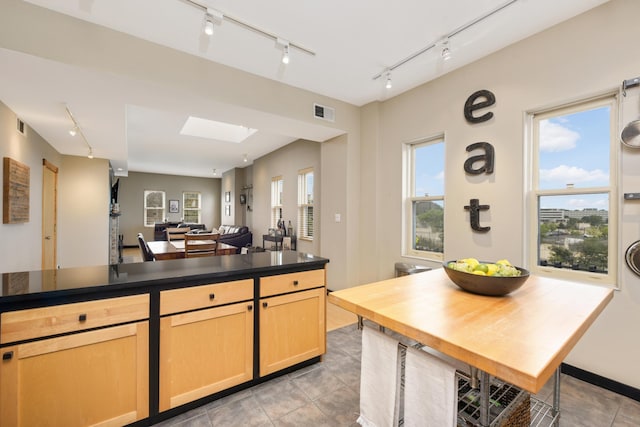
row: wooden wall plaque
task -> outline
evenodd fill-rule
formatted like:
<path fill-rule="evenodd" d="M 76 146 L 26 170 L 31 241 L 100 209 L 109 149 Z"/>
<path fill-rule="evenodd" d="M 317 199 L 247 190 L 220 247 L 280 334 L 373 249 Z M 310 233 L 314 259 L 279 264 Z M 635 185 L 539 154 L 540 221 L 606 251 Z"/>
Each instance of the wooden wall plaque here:
<path fill-rule="evenodd" d="M 18 223 L 24 223 L 29 221 L 29 206 L 30 184 L 30 168 L 26 165 L 7 157 L 3 159 L 3 224 Z"/>

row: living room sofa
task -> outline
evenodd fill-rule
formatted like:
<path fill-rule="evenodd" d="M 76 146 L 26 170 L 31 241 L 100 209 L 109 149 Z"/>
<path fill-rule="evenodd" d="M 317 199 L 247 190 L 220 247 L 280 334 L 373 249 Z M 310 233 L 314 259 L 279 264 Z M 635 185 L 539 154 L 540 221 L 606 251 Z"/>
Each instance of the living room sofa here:
<path fill-rule="evenodd" d="M 252 235 L 247 226 L 229 225 L 221 225 L 218 229 L 220 236 L 218 240 L 221 243 L 229 244 L 238 248 L 236 253 L 240 253 L 242 247 L 252 246 Z"/>

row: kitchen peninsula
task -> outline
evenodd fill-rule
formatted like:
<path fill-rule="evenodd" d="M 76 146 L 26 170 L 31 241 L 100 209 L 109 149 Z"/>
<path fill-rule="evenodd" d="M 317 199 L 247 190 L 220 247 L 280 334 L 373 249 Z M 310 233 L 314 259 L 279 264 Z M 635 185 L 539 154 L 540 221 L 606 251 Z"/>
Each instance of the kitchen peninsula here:
<path fill-rule="evenodd" d="M 226 256 L 2 274 L 2 292 L 0 296 L 0 416 L 3 426 L 56 425 L 73 426 L 149 425 L 218 398 L 318 361 L 326 349 L 325 306 L 325 270 L 328 259 L 291 251 Z"/>

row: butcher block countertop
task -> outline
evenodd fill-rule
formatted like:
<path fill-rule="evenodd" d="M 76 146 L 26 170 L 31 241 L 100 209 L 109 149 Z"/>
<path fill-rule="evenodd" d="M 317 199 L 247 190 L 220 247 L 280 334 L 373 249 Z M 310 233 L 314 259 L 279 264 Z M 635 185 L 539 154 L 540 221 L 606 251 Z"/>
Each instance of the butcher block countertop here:
<path fill-rule="evenodd" d="M 541 277 L 532 275 L 520 289 L 505 297 L 494 297 L 471 294 L 458 288 L 441 268 L 434 270 L 359 286 L 334 292 L 329 295 L 329 301 L 345 309 L 417 341 L 533 393 L 537 393 L 613 297 L 613 290 L 598 286 Z"/>

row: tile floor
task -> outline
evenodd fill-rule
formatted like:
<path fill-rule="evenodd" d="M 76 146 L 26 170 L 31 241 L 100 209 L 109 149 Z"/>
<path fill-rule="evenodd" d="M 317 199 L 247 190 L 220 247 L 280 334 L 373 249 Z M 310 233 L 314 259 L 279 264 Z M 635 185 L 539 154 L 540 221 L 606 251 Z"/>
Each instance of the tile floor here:
<path fill-rule="evenodd" d="M 328 427 L 355 426 L 358 415 L 361 343 L 361 333 L 354 324 L 327 333 L 327 353 L 322 362 L 229 396 L 155 425 L 157 427 L 185 427 L 290 426 Z M 640 427 L 640 402 L 594 386 L 563 374 L 561 378 L 561 406 L 562 412 L 560 427 Z M 547 384 L 538 395 L 540 399 L 550 402 L 552 393 L 552 384 Z"/>

